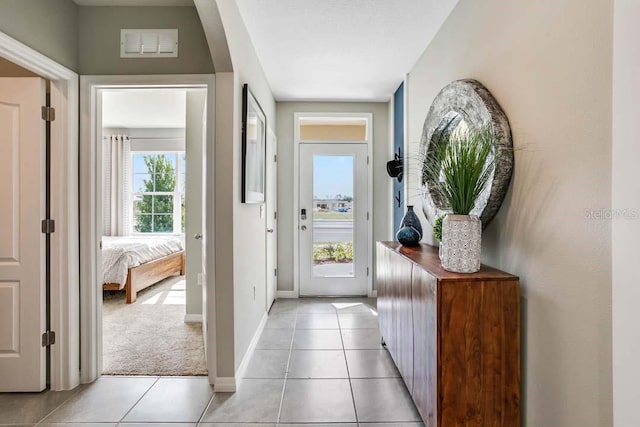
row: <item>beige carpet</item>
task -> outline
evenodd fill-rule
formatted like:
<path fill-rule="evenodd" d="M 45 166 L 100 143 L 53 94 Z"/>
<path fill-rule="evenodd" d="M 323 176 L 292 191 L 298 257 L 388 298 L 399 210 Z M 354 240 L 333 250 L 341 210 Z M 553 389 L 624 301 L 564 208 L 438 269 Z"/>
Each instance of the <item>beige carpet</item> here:
<path fill-rule="evenodd" d="M 184 323 L 185 305 L 185 285 L 184 276 L 173 276 L 138 293 L 137 301 L 133 304 L 126 305 L 124 291 L 108 291 L 103 293 L 103 373 L 107 375 L 147 375 L 180 376 L 207 375 L 201 323 Z"/>

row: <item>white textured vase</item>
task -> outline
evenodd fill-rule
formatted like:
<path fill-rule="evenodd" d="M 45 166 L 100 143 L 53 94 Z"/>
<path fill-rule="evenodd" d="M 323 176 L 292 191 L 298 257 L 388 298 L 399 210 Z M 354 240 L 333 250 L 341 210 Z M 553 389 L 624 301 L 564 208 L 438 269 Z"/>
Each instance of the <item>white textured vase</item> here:
<path fill-rule="evenodd" d="M 442 223 L 441 262 L 444 269 L 452 272 L 467 273 L 472 273 L 480 270 L 482 224 L 478 217 L 474 215 L 446 215 Z"/>

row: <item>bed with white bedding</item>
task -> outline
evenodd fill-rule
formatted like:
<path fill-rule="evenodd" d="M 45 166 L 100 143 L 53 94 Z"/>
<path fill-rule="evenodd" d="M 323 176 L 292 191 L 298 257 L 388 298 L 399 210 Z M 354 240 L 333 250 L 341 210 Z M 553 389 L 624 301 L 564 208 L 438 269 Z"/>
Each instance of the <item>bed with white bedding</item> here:
<path fill-rule="evenodd" d="M 117 290 L 126 289 L 127 303 L 135 301 L 137 292 L 177 272 L 184 275 L 184 250 L 182 241 L 179 237 L 171 236 L 131 236 L 123 237 L 103 236 L 102 244 L 103 290 Z"/>

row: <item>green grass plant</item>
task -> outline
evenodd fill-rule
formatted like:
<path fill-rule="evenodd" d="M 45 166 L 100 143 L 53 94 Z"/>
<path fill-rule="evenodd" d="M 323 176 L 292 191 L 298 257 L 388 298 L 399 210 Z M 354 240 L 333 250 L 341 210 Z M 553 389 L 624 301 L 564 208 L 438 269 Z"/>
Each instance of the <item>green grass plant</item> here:
<path fill-rule="evenodd" d="M 478 198 L 485 188 L 492 176 L 495 166 L 495 158 L 493 154 L 495 137 L 490 127 L 486 127 L 478 129 L 469 129 L 460 126 L 450 132 L 446 127 L 438 139 L 431 142 L 429 149 L 430 155 L 426 156 L 423 167 L 423 181 L 440 193 L 447 202 L 453 214 L 468 215 L 473 209 Z"/>

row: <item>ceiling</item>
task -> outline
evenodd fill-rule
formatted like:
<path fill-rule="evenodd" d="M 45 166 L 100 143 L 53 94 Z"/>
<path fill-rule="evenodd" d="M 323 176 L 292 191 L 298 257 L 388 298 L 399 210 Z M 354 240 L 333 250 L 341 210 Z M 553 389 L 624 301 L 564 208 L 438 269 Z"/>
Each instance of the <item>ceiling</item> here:
<path fill-rule="evenodd" d="M 194 6 L 193 0 L 72 0 L 77 4 L 81 6 Z"/>
<path fill-rule="evenodd" d="M 276 100 L 325 101 L 387 101 L 426 48 L 458 1 L 451 0 L 236 0 Z M 73 0 L 83 6 L 194 6 L 193 0 Z"/>
<path fill-rule="evenodd" d="M 123 90 L 105 91 L 103 95 L 102 118 L 104 128 L 184 128 L 186 120 L 186 94 L 185 90 L 169 89 L 157 90 L 149 89 L 131 90 L 133 89 Z"/>
<path fill-rule="evenodd" d="M 428 45 L 458 0 L 302 0 L 237 0 L 240 10 L 276 100 L 338 100 L 387 101 Z"/>

